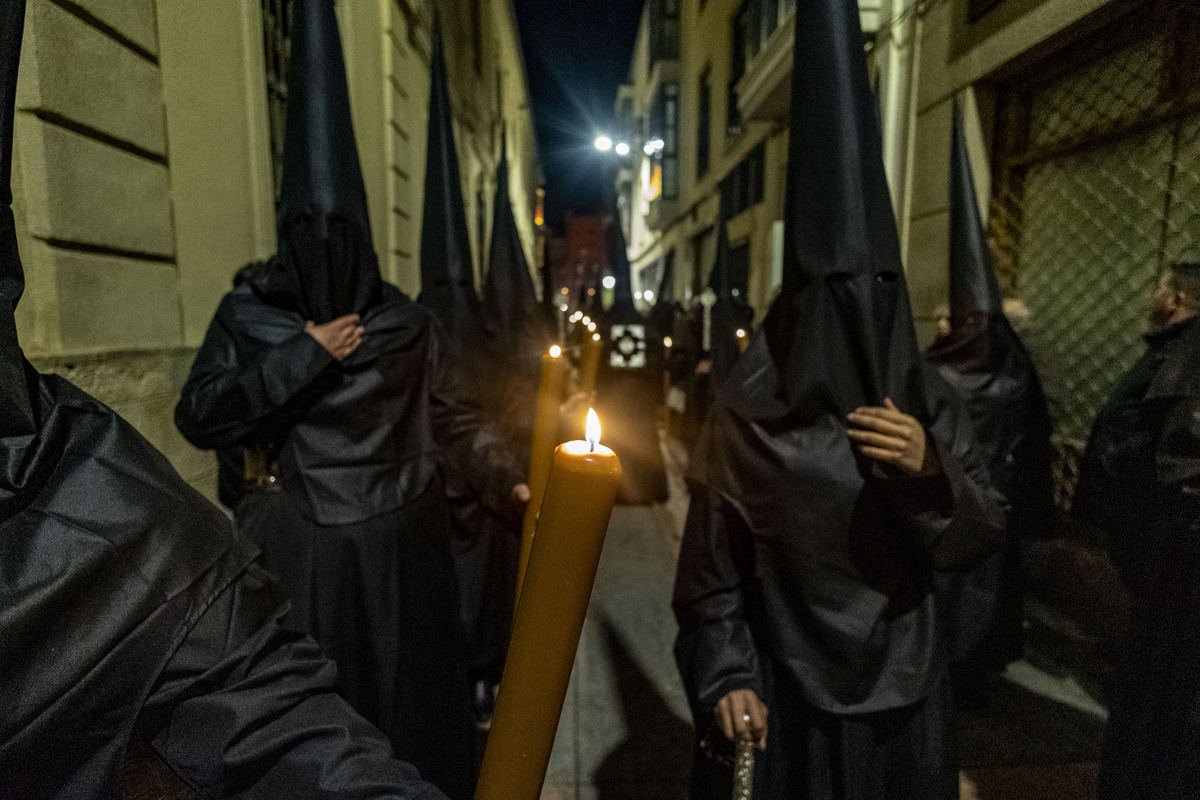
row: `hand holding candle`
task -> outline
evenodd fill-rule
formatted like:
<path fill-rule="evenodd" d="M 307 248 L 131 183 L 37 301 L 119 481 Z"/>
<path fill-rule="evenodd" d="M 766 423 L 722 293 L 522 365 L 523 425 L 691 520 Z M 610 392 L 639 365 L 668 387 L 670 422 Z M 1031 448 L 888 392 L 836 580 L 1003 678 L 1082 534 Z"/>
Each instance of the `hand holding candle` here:
<path fill-rule="evenodd" d="M 475 800 L 538 800 L 556 732 L 603 543 L 620 479 L 621 466 L 612 450 L 600 444 L 600 423 L 594 411 L 588 411 L 587 441 L 565 441 L 555 451 L 517 609 L 512 636 L 478 784 Z"/>

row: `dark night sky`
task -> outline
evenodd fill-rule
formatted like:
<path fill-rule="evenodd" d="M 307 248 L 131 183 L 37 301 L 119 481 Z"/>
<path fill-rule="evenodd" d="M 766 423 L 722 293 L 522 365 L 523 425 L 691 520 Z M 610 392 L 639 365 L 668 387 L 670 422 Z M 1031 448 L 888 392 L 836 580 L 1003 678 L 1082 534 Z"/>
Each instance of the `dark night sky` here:
<path fill-rule="evenodd" d="M 596 133 L 612 129 L 616 89 L 626 78 L 644 0 L 514 0 L 525 61 L 542 166 L 545 175 L 547 223 L 558 229 L 567 210 L 585 214 L 599 210 L 605 173 L 605 156 L 593 148 Z"/>

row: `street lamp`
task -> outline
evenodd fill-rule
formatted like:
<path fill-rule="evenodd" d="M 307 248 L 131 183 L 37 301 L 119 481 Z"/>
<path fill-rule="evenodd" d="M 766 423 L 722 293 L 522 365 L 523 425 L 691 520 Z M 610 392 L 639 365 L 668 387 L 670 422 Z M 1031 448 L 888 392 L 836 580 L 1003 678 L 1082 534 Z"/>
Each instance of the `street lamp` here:
<path fill-rule="evenodd" d="M 613 147 L 613 142 L 611 138 L 605 135 L 600 135 L 595 140 L 594 144 L 597 150 L 604 152 L 610 151 Z"/>

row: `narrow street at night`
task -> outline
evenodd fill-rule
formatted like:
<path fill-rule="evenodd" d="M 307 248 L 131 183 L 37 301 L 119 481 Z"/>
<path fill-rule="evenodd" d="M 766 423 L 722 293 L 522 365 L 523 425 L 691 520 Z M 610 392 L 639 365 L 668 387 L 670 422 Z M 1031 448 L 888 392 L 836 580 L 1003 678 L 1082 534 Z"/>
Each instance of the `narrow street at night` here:
<path fill-rule="evenodd" d="M 650 506 L 619 506 L 614 510 L 541 800 L 681 800 L 686 797 L 693 742 L 691 718 L 672 652 L 676 628 L 670 605 L 675 565 L 688 503 L 681 475 L 683 449 L 676 444 L 667 448 L 672 497 L 668 503 Z M 984 708 L 957 714 L 963 800 L 1088 800 L 1094 796 L 1104 710 L 1070 675 L 1052 675 L 1053 653 L 1030 653 L 1030 659 L 1012 664 L 1003 680 L 994 686 Z"/>

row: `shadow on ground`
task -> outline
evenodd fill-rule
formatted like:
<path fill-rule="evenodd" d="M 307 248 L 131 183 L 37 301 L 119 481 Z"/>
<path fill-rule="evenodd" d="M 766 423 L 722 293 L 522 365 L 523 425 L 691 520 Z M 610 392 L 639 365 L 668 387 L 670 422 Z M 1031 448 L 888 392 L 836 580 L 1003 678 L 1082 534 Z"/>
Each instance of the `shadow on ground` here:
<path fill-rule="evenodd" d="M 601 622 L 619 698 L 626 732 L 626 738 L 603 758 L 594 775 L 597 800 L 674 800 L 686 797 L 686 788 L 691 765 L 693 736 L 691 724 L 677 717 L 665 700 L 631 655 L 630 649 L 610 621 L 604 618 Z"/>
<path fill-rule="evenodd" d="M 1104 724 L 1099 718 L 1001 679 L 993 684 L 985 705 L 979 708 L 960 710 L 957 715 L 957 733 L 961 765 L 964 769 L 1018 765 L 1066 764 L 1098 761 Z"/>

